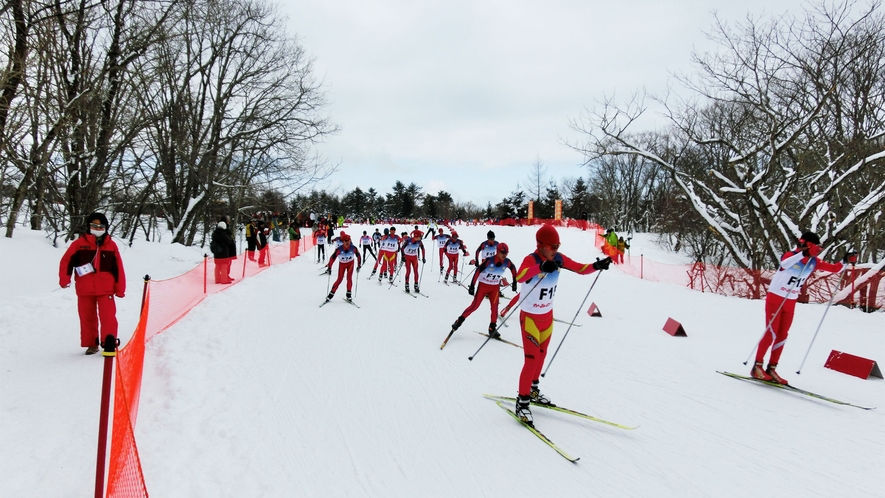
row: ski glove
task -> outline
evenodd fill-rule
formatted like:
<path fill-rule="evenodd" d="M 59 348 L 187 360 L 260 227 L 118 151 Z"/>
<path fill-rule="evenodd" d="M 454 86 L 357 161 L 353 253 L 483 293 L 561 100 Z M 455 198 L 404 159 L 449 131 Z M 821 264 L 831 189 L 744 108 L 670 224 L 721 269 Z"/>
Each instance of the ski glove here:
<path fill-rule="evenodd" d="M 423 258 L 422 256 L 422 264 L 425 264 L 426 262 L 426 258 Z"/>
<path fill-rule="evenodd" d="M 518 282 L 514 281 L 511 286 L 512 291 L 515 292 L 517 291 L 517 283 Z"/>
<path fill-rule="evenodd" d="M 475 295 L 475 288 L 473 284 L 471 284 L 468 288 L 468 293 L 471 295 Z"/>
<path fill-rule="evenodd" d="M 362 265 L 358 265 L 356 269 L 356 272 L 359 273 L 361 269 Z"/>
<path fill-rule="evenodd" d="M 331 267 L 327 267 L 326 271 L 325 272 L 325 273 L 330 275 L 331 273 Z"/>
<path fill-rule="evenodd" d="M 612 261 L 611 257 L 608 257 L 602 260 L 598 260 L 592 264 L 594 270 L 608 270 L 610 265 Z"/>
<path fill-rule="evenodd" d="M 808 251 L 808 255 L 811 257 L 817 257 L 820 253 L 822 249 L 821 247 L 817 245 L 812 243 L 806 242 L 806 250 Z"/>
<path fill-rule="evenodd" d="M 857 262 L 857 258 L 858 252 L 856 251 L 849 251 L 843 256 L 842 260 L 842 264 L 856 264 Z"/>
<path fill-rule="evenodd" d="M 540 264 L 540 268 L 543 273 L 552 273 L 558 270 L 559 266 L 552 260 L 548 260 Z"/>

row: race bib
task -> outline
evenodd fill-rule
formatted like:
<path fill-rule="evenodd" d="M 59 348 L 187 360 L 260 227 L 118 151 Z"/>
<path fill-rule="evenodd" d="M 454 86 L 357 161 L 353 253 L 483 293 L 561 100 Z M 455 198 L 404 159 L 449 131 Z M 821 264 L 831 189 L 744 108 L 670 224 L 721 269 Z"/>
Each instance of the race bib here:
<path fill-rule="evenodd" d="M 88 274 L 95 272 L 94 266 L 90 263 L 86 263 L 85 265 L 75 267 L 74 270 L 79 277 L 82 277 Z"/>

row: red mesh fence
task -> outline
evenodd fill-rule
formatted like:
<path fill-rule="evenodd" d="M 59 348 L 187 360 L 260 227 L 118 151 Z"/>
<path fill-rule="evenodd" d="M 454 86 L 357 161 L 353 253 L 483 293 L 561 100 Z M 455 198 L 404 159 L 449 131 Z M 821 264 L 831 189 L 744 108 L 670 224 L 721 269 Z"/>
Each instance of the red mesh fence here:
<path fill-rule="evenodd" d="M 315 245 L 309 236 L 298 242 L 288 242 L 280 244 L 270 244 L 262 255 L 257 251 L 252 255 L 245 253 L 237 257 L 218 261 L 208 258 L 191 270 L 174 278 L 162 280 L 149 280 L 145 288 L 144 302 L 139 322 L 132 337 L 126 345 L 117 351 L 113 422 L 107 488 L 107 497 L 148 497 L 147 490 L 139 458 L 134 434 L 141 388 L 145 349 L 145 344 L 152 338 L 168 328 L 184 316 L 208 295 L 221 291 L 233 285 L 216 283 L 216 263 L 231 265 L 231 276 L 239 268 L 241 277 L 247 277 L 263 271 L 267 266 L 285 263 L 297 255 L 308 253 Z"/>
<path fill-rule="evenodd" d="M 147 285 L 141 315 L 134 334 L 126 346 L 118 350 L 116 356 L 116 379 L 114 387 L 113 420 L 108 471 L 106 497 L 148 497 L 137 449 L 134 434 L 142 378 L 148 313 L 146 312 L 150 304 L 150 291 Z"/>

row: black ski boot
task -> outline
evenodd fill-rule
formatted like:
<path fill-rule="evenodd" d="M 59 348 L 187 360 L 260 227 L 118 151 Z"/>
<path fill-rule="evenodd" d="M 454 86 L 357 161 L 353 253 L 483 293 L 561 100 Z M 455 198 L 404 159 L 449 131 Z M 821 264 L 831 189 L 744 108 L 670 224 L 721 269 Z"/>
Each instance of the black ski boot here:
<path fill-rule="evenodd" d="M 410 286 L 408 282 L 406 283 L 405 284 L 405 291 L 406 293 L 410 293 Z"/>
<path fill-rule="evenodd" d="M 325 301 L 328 302 L 334 297 L 334 292 L 330 292 L 326 298 Z"/>
<path fill-rule="evenodd" d="M 346 294 L 345 300 L 349 302 L 352 302 L 352 295 L 351 291 L 347 291 Z"/>
<path fill-rule="evenodd" d="M 488 331 L 488 335 L 492 338 L 495 339 L 499 339 L 501 336 L 497 329 L 496 323 L 490 323 Z"/>
<path fill-rule="evenodd" d="M 452 326 L 452 330 L 456 330 L 462 325 L 465 320 L 464 316 L 459 316 L 453 324 Z"/>
<path fill-rule="evenodd" d="M 416 283 L 414 287 L 414 289 L 416 293 L 420 293 L 420 291 L 418 283 Z"/>
<path fill-rule="evenodd" d="M 546 396 L 540 393 L 539 388 L 539 381 L 536 380 L 532 382 L 532 388 L 530 394 L 530 399 L 531 403 L 532 403 L 554 407 L 557 406 L 551 402 Z"/>

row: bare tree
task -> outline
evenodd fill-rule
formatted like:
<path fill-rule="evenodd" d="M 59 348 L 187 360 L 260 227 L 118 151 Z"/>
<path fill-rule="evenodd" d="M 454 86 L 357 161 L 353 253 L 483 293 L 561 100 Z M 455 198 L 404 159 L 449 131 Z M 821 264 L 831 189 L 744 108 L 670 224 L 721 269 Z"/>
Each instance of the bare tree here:
<path fill-rule="evenodd" d="M 855 15 L 854 3 L 818 7 L 800 19 L 786 18 L 763 23 L 749 19 L 734 30 L 718 21 L 711 36 L 722 46 L 722 52 L 694 56 L 700 74 L 682 80 L 695 95 L 689 100 L 664 101 L 673 127 L 667 133 L 633 134 L 627 128 L 645 109 L 638 99 L 623 109 L 607 101 L 600 110 L 590 111 L 574 127 L 585 134 L 587 142 L 575 145 L 591 163 L 607 157 L 633 156 L 661 167 L 738 265 L 754 269 L 773 264 L 803 230 L 816 230 L 834 249 L 858 242 L 862 234 L 870 238 L 870 221 L 881 218 L 885 196 L 885 148 L 883 144 L 885 94 L 882 90 L 885 26 L 878 2 Z M 864 246 L 860 247 L 871 260 L 877 256 Z"/>

